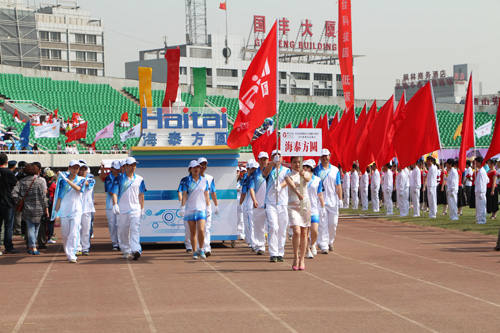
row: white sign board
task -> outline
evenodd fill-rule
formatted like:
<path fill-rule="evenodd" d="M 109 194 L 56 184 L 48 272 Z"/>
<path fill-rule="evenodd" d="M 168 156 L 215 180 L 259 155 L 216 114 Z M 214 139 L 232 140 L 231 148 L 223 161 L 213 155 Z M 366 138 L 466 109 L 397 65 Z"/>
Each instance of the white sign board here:
<path fill-rule="evenodd" d="M 322 130 L 314 128 L 282 128 L 281 130 L 280 149 L 282 156 L 321 156 L 322 152 Z"/>

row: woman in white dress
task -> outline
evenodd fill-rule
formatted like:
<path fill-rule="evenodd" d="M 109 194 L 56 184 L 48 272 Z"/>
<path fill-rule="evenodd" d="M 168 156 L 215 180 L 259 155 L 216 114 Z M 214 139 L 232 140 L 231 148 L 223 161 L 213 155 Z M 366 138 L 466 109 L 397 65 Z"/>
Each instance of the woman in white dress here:
<path fill-rule="evenodd" d="M 309 228 L 311 224 L 311 206 L 306 185 L 312 178 L 312 173 L 300 169 L 301 165 L 300 157 L 294 156 L 291 160 L 291 172 L 286 174 L 285 180 L 291 191 L 289 191 L 288 211 L 289 217 L 289 224 L 293 231 L 292 241 L 293 245 L 294 259 L 292 267 L 293 270 L 305 270 L 305 257 L 307 250 Z M 302 181 L 302 193 L 299 189 Z M 300 258 L 299 255 L 299 246 L 300 248 Z"/>

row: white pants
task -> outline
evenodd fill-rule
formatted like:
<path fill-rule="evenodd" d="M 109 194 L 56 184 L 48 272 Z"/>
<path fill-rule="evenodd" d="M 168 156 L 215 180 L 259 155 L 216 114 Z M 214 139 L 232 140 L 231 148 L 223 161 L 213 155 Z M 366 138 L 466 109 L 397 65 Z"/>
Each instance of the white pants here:
<path fill-rule="evenodd" d="M 343 190 L 343 206 L 344 208 L 348 208 L 350 203 L 350 188 L 348 187 L 344 187 Z"/>
<path fill-rule="evenodd" d="M 358 188 L 352 187 L 351 189 L 352 207 L 354 209 L 358 209 L 359 201 L 358 192 Z"/>
<path fill-rule="evenodd" d="M 317 243 L 321 251 L 322 250 L 328 250 L 329 245 L 332 245 L 335 239 L 338 222 L 338 206 L 325 205 L 327 215 L 320 214 L 320 220 L 318 234 L 318 239 Z"/>
<path fill-rule="evenodd" d="M 208 211 L 207 209 L 207 213 L 210 212 L 210 213 L 206 220 L 205 225 L 205 234 L 203 250 L 205 252 L 211 252 L 211 248 L 210 244 L 211 240 L 210 230 L 212 219 L 212 212 L 211 207 Z"/>
<path fill-rule="evenodd" d="M 436 186 L 428 186 L 427 189 L 427 193 L 429 209 L 429 218 L 436 218 L 437 210 L 437 205 Z M 455 200 L 455 205 L 456 203 L 456 198 Z"/>
<path fill-rule="evenodd" d="M 361 190 L 361 198 L 362 210 L 364 210 L 364 211 L 368 210 L 368 187 L 362 187 Z"/>
<path fill-rule="evenodd" d="M 254 237 L 253 214 L 254 210 L 250 209 L 251 210 L 243 210 L 243 214 L 245 222 L 245 239 L 247 244 L 251 245 L 252 248 L 254 248 L 254 242 L 253 244 L 254 238 Z"/>
<path fill-rule="evenodd" d="M 265 234 L 265 227 L 267 218 L 266 217 L 266 209 L 262 208 L 254 208 L 253 213 L 253 233 L 252 246 L 255 251 L 265 251 L 265 241 L 266 243 Z"/>
<path fill-rule="evenodd" d="M 410 187 L 411 197 L 412 202 L 413 206 L 414 214 L 413 216 L 416 217 L 420 217 L 420 188 L 412 187 Z"/>
<path fill-rule="evenodd" d="M 92 219 L 92 213 L 83 213 L 81 219 L 80 240 L 78 245 L 77 247 L 77 251 L 79 251 L 88 252 L 90 248 L 90 234 Z"/>
<path fill-rule="evenodd" d="M 117 214 L 118 228 L 118 236 L 120 249 L 123 254 L 128 254 L 136 252 L 141 252 L 140 239 L 139 229 L 140 227 L 140 211 L 136 212 L 134 211 L 128 214 Z"/>
<path fill-rule="evenodd" d="M 386 207 L 386 211 L 387 215 L 393 215 L 393 208 L 392 195 L 392 191 L 385 191 L 383 192 L 384 198 L 384 204 Z"/>
<path fill-rule="evenodd" d="M 245 237 L 245 225 L 243 209 L 242 208 L 238 206 L 237 211 L 237 232 L 239 239 L 244 239 Z"/>
<path fill-rule="evenodd" d="M 476 204 L 476 223 L 486 223 L 486 194 L 481 194 L 477 193 L 475 194 Z"/>
<path fill-rule="evenodd" d="M 81 223 L 81 215 L 71 217 L 61 217 L 61 232 L 63 240 L 63 245 L 66 256 L 68 260 L 76 259 L 76 253 L 79 242 Z"/>
<path fill-rule="evenodd" d="M 458 193 L 449 191 L 446 192 L 447 197 L 448 209 L 449 207 L 450 220 L 458 220 L 458 216 L 457 197 Z"/>
<path fill-rule="evenodd" d="M 379 207 L 379 187 L 375 188 L 373 188 L 372 187 L 371 192 L 372 210 L 375 212 L 379 212 L 380 208 Z"/>
<path fill-rule="evenodd" d="M 110 234 L 111 241 L 113 247 L 117 247 L 119 246 L 118 242 L 117 227 L 117 215 L 113 214 L 112 210 L 106 210 L 106 214 L 108 222 L 108 226 Z"/>
<path fill-rule="evenodd" d="M 408 216 L 409 212 L 408 190 L 408 188 L 407 187 L 406 189 L 400 190 L 397 191 L 397 195 L 398 205 L 401 217 Z"/>
<path fill-rule="evenodd" d="M 288 215 L 287 205 L 278 205 L 266 204 L 266 213 L 269 226 L 268 237 L 268 241 L 269 253 L 271 257 L 276 256 L 284 256 L 288 222 L 289 222 Z"/>
<path fill-rule="evenodd" d="M 189 226 L 187 221 L 184 221 L 185 234 L 185 238 L 184 242 L 186 250 L 192 250 L 192 246 L 190 238 L 190 231 Z"/>

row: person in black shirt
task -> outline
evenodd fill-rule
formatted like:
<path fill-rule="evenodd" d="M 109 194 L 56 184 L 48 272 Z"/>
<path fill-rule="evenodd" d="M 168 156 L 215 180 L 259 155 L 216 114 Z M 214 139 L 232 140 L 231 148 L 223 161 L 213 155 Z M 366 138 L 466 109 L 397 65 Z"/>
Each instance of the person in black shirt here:
<path fill-rule="evenodd" d="M 15 211 L 15 216 L 13 230 L 13 234 L 15 235 L 19 235 L 23 234 L 22 219 L 22 212 Z M 26 162 L 21 160 L 18 164 L 17 172 L 15 172 L 15 175 L 18 181 L 27 176 L 24 172 L 24 167 L 26 166 Z"/>
<path fill-rule="evenodd" d="M 12 190 L 16 184 L 17 180 L 12 170 L 8 169 L 8 158 L 6 154 L 0 152 L 0 229 L 3 225 L 4 231 L 4 237 L 3 241 L 6 253 L 18 253 L 18 251 L 14 249 L 12 241 L 15 209 L 15 205 L 11 194 Z"/>

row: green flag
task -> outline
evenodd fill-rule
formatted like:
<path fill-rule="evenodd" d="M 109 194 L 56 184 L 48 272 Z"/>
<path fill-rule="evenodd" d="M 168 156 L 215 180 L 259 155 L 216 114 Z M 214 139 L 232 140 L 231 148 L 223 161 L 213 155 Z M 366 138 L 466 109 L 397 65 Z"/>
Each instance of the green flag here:
<path fill-rule="evenodd" d="M 191 107 L 203 107 L 206 99 L 206 67 L 200 68 L 193 68 L 194 91 L 194 96 L 193 101 Z"/>

